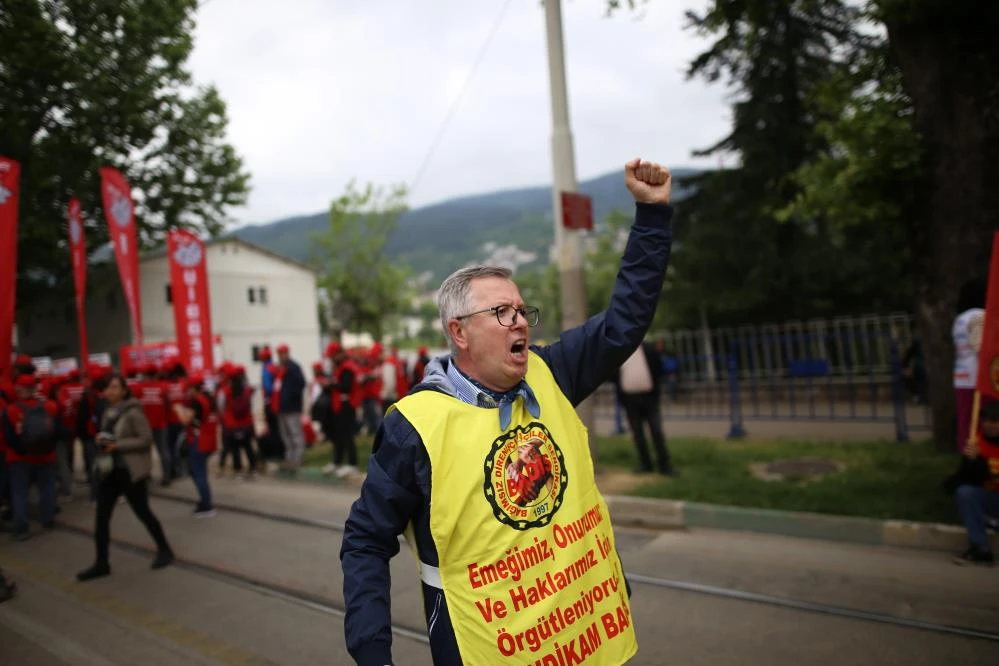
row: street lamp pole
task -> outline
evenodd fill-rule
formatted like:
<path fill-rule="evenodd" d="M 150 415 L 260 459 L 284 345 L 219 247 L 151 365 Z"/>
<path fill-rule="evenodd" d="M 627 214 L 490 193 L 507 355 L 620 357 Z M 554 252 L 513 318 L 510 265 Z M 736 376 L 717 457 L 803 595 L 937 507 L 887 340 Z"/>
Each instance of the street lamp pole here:
<path fill-rule="evenodd" d="M 583 239 L 581 230 L 563 228 L 561 192 L 577 192 L 573 143 L 569 119 L 560 0 L 544 0 L 552 119 L 553 201 L 553 217 L 555 248 L 560 274 L 560 302 L 562 313 L 562 331 L 580 325 L 587 319 L 586 295 L 583 271 Z M 576 409 L 580 417 L 592 434 L 594 415 L 592 399 L 588 399 Z M 590 445 L 592 451 L 594 439 L 591 434 Z"/>

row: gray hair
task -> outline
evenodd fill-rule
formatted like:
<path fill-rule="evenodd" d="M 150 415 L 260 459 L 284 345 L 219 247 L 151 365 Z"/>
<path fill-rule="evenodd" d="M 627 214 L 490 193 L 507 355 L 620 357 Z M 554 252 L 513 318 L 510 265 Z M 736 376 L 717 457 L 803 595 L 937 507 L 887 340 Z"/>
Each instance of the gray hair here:
<path fill-rule="evenodd" d="M 458 350 L 451 337 L 447 322 L 467 313 L 471 306 L 469 302 L 470 290 L 470 283 L 478 278 L 497 277 L 505 279 L 511 279 L 512 271 L 506 267 L 483 265 L 464 267 L 453 273 L 442 282 L 437 294 L 437 300 L 441 324 L 451 352 L 454 355 Z"/>

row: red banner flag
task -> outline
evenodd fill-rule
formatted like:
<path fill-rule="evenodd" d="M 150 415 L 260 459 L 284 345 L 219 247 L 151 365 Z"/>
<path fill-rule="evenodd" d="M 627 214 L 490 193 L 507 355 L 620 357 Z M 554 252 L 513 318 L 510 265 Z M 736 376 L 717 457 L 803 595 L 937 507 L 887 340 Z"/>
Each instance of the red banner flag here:
<path fill-rule="evenodd" d="M 991 260 L 988 282 L 985 314 L 985 318 L 979 350 L 979 362 L 977 388 L 981 395 L 999 401 L 999 231 L 993 237 Z"/>
<path fill-rule="evenodd" d="M 86 241 L 81 216 L 81 206 L 78 198 L 74 197 L 69 200 L 68 213 L 68 229 L 75 287 L 80 359 L 84 370 L 88 367 L 89 354 L 85 310 L 86 280 L 87 276 L 86 249 Z"/>
<path fill-rule="evenodd" d="M 110 167 L 102 167 L 100 171 L 102 183 L 102 198 L 105 215 L 113 243 L 120 277 L 131 316 L 133 342 L 142 345 L 142 330 L 137 238 L 133 202 L 129 185 L 120 172 Z"/>
<path fill-rule="evenodd" d="M 13 339 L 13 329 L 15 317 L 16 299 L 17 253 L 20 164 L 15 161 L 0 155 L 0 378 L 6 376 L 10 369 L 12 359 Z"/>
<path fill-rule="evenodd" d="M 197 236 L 187 230 L 173 230 L 168 235 L 168 252 L 177 346 L 181 360 L 189 373 L 211 370 L 214 366 L 208 282 L 204 244 Z"/>

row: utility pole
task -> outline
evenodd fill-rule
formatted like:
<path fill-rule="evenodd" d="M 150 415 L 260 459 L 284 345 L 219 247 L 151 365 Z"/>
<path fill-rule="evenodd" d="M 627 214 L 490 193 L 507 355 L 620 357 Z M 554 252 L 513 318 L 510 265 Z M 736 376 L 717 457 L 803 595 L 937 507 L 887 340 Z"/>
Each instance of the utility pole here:
<path fill-rule="evenodd" d="M 575 192 L 579 189 L 576 178 L 573 143 L 569 119 L 560 0 L 544 0 L 546 26 L 552 119 L 553 201 L 553 218 L 555 246 L 560 275 L 560 302 L 562 313 L 562 331 L 580 325 L 587 319 L 585 284 L 583 272 L 583 231 L 563 228 L 561 192 Z M 590 447 L 595 461 L 594 415 L 593 402 L 591 397 L 577 407 L 577 413 L 590 432 Z"/>

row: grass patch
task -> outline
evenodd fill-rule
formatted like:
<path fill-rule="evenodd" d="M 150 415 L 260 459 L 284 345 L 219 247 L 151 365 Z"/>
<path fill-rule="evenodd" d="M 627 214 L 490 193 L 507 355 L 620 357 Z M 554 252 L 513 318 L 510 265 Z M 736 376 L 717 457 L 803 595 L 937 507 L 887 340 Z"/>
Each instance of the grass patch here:
<path fill-rule="evenodd" d="M 632 495 L 736 506 L 887 519 L 895 519 L 960 524 L 953 498 L 944 493 L 939 484 L 958 466 L 954 454 L 936 452 L 928 441 L 905 443 L 881 442 L 737 441 L 693 438 L 671 438 L 668 445 L 679 476 L 672 478 L 649 476 L 638 477 L 639 484 L 627 493 Z M 751 476 L 749 464 L 804 456 L 824 458 L 845 463 L 846 470 L 814 480 L 763 481 Z M 637 464 L 633 443 L 628 436 L 598 437 L 598 462 L 601 469 L 630 472 Z M 330 462 L 330 444 L 323 443 L 306 450 L 303 464 L 320 467 Z M 365 472 L 373 441 L 372 436 L 360 435 L 357 440 L 360 469 Z"/>
<path fill-rule="evenodd" d="M 669 445 L 678 476 L 674 478 L 651 477 L 632 491 L 633 495 L 737 506 L 876 518 L 958 523 L 959 519 L 953 499 L 944 493 L 940 484 L 958 466 L 955 455 L 935 451 L 930 442 L 859 442 L 733 441 L 689 438 L 670 438 Z M 844 463 L 848 468 L 815 480 L 762 481 L 749 472 L 749 464 L 804 456 L 826 458 Z M 599 438 L 598 451 L 601 467 L 632 469 L 636 462 L 633 445 L 627 436 Z"/>
<path fill-rule="evenodd" d="M 321 467 L 331 462 L 332 458 L 331 456 L 332 448 L 331 444 L 327 442 L 323 442 L 306 449 L 303 458 L 303 466 Z M 358 435 L 355 439 L 358 451 L 358 467 L 362 472 L 366 472 L 367 461 L 371 454 L 373 443 L 373 437 L 366 435 Z"/>

